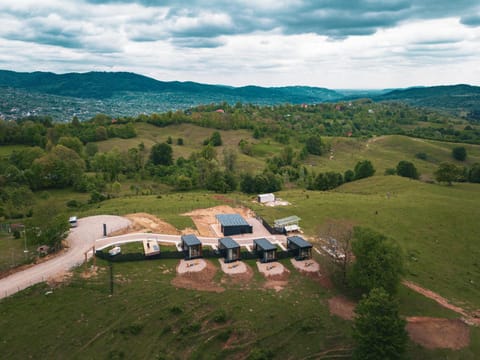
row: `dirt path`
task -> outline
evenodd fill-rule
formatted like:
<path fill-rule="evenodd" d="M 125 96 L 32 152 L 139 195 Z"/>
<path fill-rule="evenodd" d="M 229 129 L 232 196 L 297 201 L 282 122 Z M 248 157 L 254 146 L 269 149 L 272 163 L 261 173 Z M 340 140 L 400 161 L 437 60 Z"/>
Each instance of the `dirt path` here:
<path fill-rule="evenodd" d="M 414 291 L 423 295 L 424 296 L 433 300 L 443 307 L 462 315 L 462 320 L 469 325 L 480 326 L 480 322 L 479 311 L 471 313 L 462 308 L 452 304 L 446 299 L 440 295 L 430 290 L 424 288 L 410 281 L 404 280 L 402 284 Z"/>

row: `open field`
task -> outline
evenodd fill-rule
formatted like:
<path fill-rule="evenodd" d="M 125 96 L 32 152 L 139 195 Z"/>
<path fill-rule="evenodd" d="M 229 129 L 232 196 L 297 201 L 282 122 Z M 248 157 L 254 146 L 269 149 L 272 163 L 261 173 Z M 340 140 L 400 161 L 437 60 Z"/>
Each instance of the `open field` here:
<path fill-rule="evenodd" d="M 27 244 L 27 249 L 30 251 L 26 254 L 24 253 L 25 245 L 24 238 L 16 239 L 10 234 L 0 231 L 0 272 L 6 271 L 13 267 L 17 266 L 26 262 L 27 258 L 32 252 L 36 251 L 36 246 L 34 246 Z"/>
<path fill-rule="evenodd" d="M 283 199 L 291 202 L 292 206 L 274 208 L 254 206 L 255 210 L 270 221 L 290 215 L 296 215 L 302 218 L 300 224 L 308 236 L 316 237 L 321 226 L 328 219 L 347 219 L 358 225 L 370 227 L 397 241 L 403 249 L 407 260 L 407 278 L 435 291 L 457 303 L 467 303 L 468 307 L 480 309 L 480 250 L 478 236 L 478 205 L 480 201 L 480 186 L 476 184 L 457 184 L 450 186 L 429 184 L 394 176 L 372 178 L 350 183 L 330 192 L 313 192 L 298 190 L 284 191 L 277 194 Z"/>
<path fill-rule="evenodd" d="M 329 314 L 327 300 L 336 294 L 331 290 L 324 289 L 314 280 L 296 271 L 287 259 L 281 263 L 291 271 L 286 288 L 280 292 L 264 289 L 266 279 L 259 274 L 253 261 L 246 261 L 255 273 L 246 285 L 221 281 L 225 276 L 220 271 L 218 262 L 209 260 L 218 269 L 212 282 L 226 289 L 222 292 L 208 292 L 178 289 L 171 285 L 178 260 L 157 260 L 113 264 L 114 295 L 110 297 L 109 270 L 106 262 L 98 260 L 99 268 L 95 275 L 84 276 L 84 267 L 78 269 L 68 284 L 54 289 L 52 294 L 44 295 L 50 288 L 45 285 L 39 285 L 0 302 L 0 352 L 9 359 L 22 359 L 30 356 L 46 358 L 137 359 L 151 358 L 172 359 L 219 359 L 226 358 L 239 359 L 262 354 L 267 358 L 284 359 L 317 359 L 322 354 L 348 354 L 351 347 L 350 328 L 351 323 Z M 471 328 L 471 346 L 458 351 L 442 350 L 427 350 L 410 342 L 408 348 L 408 357 L 414 359 L 474 359 L 480 352 L 480 328 Z M 400 294 L 402 315 L 414 316 L 420 313 L 441 317 L 451 317 L 449 313 L 431 301 L 418 299 L 413 308 L 403 302 L 417 296 L 405 291 Z M 31 328 L 36 329 L 34 338 L 28 335 Z"/>

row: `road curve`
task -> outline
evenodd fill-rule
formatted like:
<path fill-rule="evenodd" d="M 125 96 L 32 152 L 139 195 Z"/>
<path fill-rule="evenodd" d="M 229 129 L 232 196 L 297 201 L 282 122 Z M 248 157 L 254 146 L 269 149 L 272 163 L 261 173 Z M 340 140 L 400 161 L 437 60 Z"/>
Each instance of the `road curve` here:
<path fill-rule="evenodd" d="M 50 278 L 69 270 L 73 267 L 82 264 L 85 258 L 84 254 L 90 250 L 95 244 L 95 240 L 99 238 L 103 235 L 103 224 L 106 224 L 108 233 L 127 227 L 131 221 L 123 217 L 108 215 L 100 215 L 79 219 L 78 226 L 71 230 L 67 238 L 68 248 L 62 253 L 52 258 L 52 259 L 13 274 L 4 278 L 0 279 L 0 299 L 4 298 L 35 284 L 45 281 Z"/>

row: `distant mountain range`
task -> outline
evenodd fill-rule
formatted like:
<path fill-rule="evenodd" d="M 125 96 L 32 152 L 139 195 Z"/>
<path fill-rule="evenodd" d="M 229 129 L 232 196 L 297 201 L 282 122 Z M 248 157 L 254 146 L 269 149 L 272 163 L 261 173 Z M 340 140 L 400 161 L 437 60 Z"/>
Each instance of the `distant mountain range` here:
<path fill-rule="evenodd" d="M 133 116 L 143 113 L 161 112 L 171 110 L 183 109 L 202 104 L 227 102 L 232 103 L 238 102 L 271 105 L 289 103 L 293 104 L 331 102 L 366 97 L 371 98 L 376 101 L 401 101 L 417 106 L 424 106 L 443 109 L 456 112 L 462 110 L 469 111 L 480 108 L 480 87 L 466 85 L 423 87 L 395 90 L 334 90 L 323 88 L 302 86 L 268 87 L 251 86 L 237 87 L 173 81 L 168 83 L 137 74 L 124 72 L 99 72 L 56 74 L 47 72 L 22 73 L 12 71 L 0 70 L 0 116 L 7 118 L 14 118 L 31 115 L 49 115 L 59 120 L 69 120 L 73 115 L 85 119 L 101 112 L 115 116 Z"/>

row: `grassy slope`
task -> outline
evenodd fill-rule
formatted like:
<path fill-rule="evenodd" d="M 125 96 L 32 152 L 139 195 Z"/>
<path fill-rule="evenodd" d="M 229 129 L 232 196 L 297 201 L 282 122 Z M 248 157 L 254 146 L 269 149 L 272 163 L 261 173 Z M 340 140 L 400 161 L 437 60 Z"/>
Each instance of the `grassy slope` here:
<path fill-rule="evenodd" d="M 331 149 L 333 153 L 333 160 L 328 153 L 322 156 L 310 156 L 306 162 L 307 167 L 317 172 L 336 171 L 343 173 L 346 169 L 352 169 L 359 160 L 370 159 L 377 170 L 377 175 L 383 175 L 385 169 L 395 167 L 400 160 L 408 160 L 414 162 L 421 174 L 425 174 L 429 178 L 433 178 L 433 173 L 440 162 L 451 161 L 459 165 L 470 165 L 476 162 L 480 162 L 480 146 L 433 141 L 394 135 L 395 136 L 384 136 L 367 140 L 355 138 L 324 137 L 324 141 Z M 204 139 L 208 138 L 214 130 L 187 124 L 177 125 L 159 128 L 149 124 L 135 124 L 138 136 L 132 139 L 111 139 L 98 143 L 100 151 L 106 151 L 115 147 L 125 151 L 129 148 L 134 147 L 143 142 L 148 150 L 154 143 L 166 141 L 169 136 L 173 139 L 173 149 L 175 158 L 182 156 L 186 158 L 194 151 L 200 151 Z M 245 139 L 253 144 L 254 157 L 239 153 L 238 168 L 259 171 L 264 168 L 266 160 L 274 155 L 278 155 L 284 146 L 268 138 L 258 140 L 253 138 L 250 132 L 243 130 L 233 130 L 229 131 L 220 131 L 224 145 L 217 148 L 218 159 L 222 159 L 222 152 L 225 147 L 238 149 L 238 144 L 241 139 Z M 451 151 L 454 146 L 466 146 L 468 156 L 466 162 L 459 162 L 452 159 Z M 427 153 L 427 160 L 416 159 L 414 155 L 420 152 Z M 176 138 L 184 138 L 185 146 L 176 146 Z M 299 152 L 303 144 L 294 142 L 290 145 Z"/>
<path fill-rule="evenodd" d="M 285 191 L 278 194 L 282 198 L 291 202 L 293 207 L 260 208 L 256 210 L 271 220 L 295 214 L 302 218 L 301 224 L 308 235 L 316 236 L 318 229 L 328 218 L 341 219 L 348 219 L 359 225 L 371 227 L 398 241 L 407 255 L 408 272 L 407 277 L 457 302 L 467 301 L 473 307 L 480 308 L 480 251 L 478 239 L 478 205 L 480 201 L 480 186 L 476 184 L 456 184 L 452 187 L 428 184 L 394 176 L 372 178 L 347 184 L 332 192 L 308 192 L 300 190 Z"/>
<path fill-rule="evenodd" d="M 334 349 L 350 347 L 350 323 L 329 314 L 326 301 L 333 293 L 320 287 L 315 281 L 300 274 L 286 261 L 282 262 L 291 270 L 288 287 L 280 292 L 263 289 L 264 280 L 251 261 L 255 275 L 244 290 L 233 284 L 223 284 L 228 289 L 222 293 L 208 293 L 175 288 L 170 285 L 177 261 L 173 260 L 150 260 L 152 261 L 114 264 L 115 285 L 113 297 L 109 296 L 109 274 L 107 264 L 99 260 L 100 269 L 99 276 L 85 280 L 77 272 L 69 285 L 55 290 L 51 295 L 42 295 L 49 289 L 42 284 L 0 302 L 0 351 L 6 359 L 21 359 L 31 357 L 85 359 L 103 359 L 120 358 L 203 359 L 244 358 L 253 351 L 269 348 L 276 359 L 319 358 L 319 353 Z M 472 346 L 461 351 L 427 351 L 409 343 L 409 358 L 436 359 L 474 359 L 479 352 L 480 329 L 472 329 Z M 452 316 L 432 302 L 422 299 L 417 299 L 415 309 L 402 306 L 402 314 L 407 316 L 425 313 L 435 316 Z M 400 299 L 408 298 L 412 294 L 401 294 Z M 220 281 L 222 275 L 217 272 L 216 281 Z M 31 329 L 35 329 L 35 336 L 31 336 Z"/>

